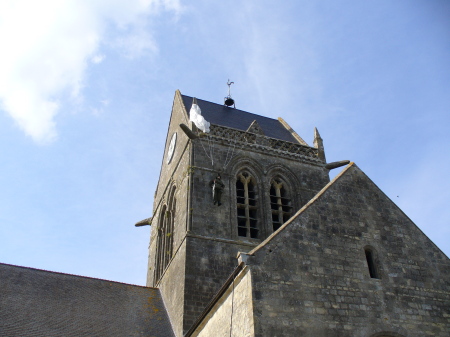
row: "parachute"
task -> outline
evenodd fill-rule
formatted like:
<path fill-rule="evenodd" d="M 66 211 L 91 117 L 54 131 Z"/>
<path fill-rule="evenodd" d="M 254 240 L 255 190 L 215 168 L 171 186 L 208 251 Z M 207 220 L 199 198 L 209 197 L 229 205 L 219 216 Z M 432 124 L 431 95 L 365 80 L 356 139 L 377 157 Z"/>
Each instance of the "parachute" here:
<path fill-rule="evenodd" d="M 194 98 L 189 114 L 190 120 L 194 123 L 197 128 L 203 132 L 203 135 L 198 136 L 191 131 L 188 126 L 184 124 L 180 124 L 181 129 L 185 132 L 188 137 L 193 140 L 204 136 L 208 145 L 206 149 L 201 140 L 200 143 L 206 155 L 211 161 L 211 166 L 214 170 L 214 154 L 215 150 L 213 138 L 210 134 L 210 123 L 202 116 L 201 111 L 196 99 Z M 227 150 L 224 165 L 222 169 L 223 171 L 227 167 L 233 157 L 237 141 L 236 136 L 230 142 Z"/>
<path fill-rule="evenodd" d="M 190 110 L 190 121 L 191 121 L 195 124 L 197 128 L 201 130 L 205 133 L 209 133 L 210 131 L 210 123 L 206 121 L 204 117 L 201 114 L 201 110 L 199 106 L 195 103 L 193 103 Z"/>

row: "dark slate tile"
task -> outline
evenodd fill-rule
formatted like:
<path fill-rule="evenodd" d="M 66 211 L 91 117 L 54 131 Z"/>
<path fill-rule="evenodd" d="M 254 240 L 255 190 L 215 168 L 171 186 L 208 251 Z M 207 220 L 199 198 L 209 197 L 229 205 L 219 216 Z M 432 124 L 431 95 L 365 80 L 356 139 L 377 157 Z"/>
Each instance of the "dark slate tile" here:
<path fill-rule="evenodd" d="M 292 135 L 278 120 L 258 115 L 229 107 L 199 99 L 196 100 L 201 110 L 203 117 L 210 123 L 222 126 L 234 128 L 239 130 L 246 131 L 252 122 L 256 120 L 266 136 L 295 143 L 299 143 Z M 183 101 L 188 114 L 192 105 L 193 98 L 188 96 L 182 95 Z"/>
<path fill-rule="evenodd" d="M 0 264 L 0 336 L 43 337 L 62 336 L 146 336 L 163 337 L 174 336 L 165 307 L 158 289 L 126 284 L 104 280 L 46 271 L 4 264 Z"/>

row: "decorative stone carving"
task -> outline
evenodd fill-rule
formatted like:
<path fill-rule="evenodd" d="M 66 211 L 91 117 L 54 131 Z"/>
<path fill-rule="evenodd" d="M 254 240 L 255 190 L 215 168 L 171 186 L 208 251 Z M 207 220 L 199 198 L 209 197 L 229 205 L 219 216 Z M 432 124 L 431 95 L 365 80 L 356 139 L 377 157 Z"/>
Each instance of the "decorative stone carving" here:
<path fill-rule="evenodd" d="M 250 125 L 246 132 L 254 133 L 258 135 L 265 136 L 265 135 L 262 129 L 259 125 L 255 119 Z"/>
<path fill-rule="evenodd" d="M 323 162 L 319 157 L 319 150 L 311 147 L 269 137 L 263 135 L 221 126 L 211 124 L 209 136 L 212 141 L 231 143 L 236 143 L 239 147 L 243 148 L 247 147 L 258 148 L 258 147 L 265 151 L 272 151 L 280 155 L 296 156 L 300 156 L 307 159 L 319 162 Z M 257 123 L 253 122 L 249 130 L 252 126 L 256 127 Z"/>

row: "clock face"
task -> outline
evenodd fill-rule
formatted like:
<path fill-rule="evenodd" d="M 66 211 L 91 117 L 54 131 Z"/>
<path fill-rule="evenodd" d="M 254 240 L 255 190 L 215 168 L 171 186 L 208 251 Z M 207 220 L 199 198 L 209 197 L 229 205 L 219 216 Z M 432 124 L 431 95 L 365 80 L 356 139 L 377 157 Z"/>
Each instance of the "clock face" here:
<path fill-rule="evenodd" d="M 167 153 L 167 164 L 169 164 L 170 163 L 174 153 L 176 142 L 177 137 L 177 133 L 175 132 L 172 136 Z"/>

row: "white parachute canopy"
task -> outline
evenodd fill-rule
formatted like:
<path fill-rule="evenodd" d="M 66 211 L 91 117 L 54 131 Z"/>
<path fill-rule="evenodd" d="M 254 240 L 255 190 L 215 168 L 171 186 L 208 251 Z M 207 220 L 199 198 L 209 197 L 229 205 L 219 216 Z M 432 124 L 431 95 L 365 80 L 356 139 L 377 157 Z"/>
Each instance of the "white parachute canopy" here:
<path fill-rule="evenodd" d="M 206 133 L 210 133 L 210 123 L 205 120 L 205 119 L 201 114 L 201 110 L 199 106 L 197 104 L 193 103 L 191 108 L 190 111 L 190 121 L 192 121 L 196 126 L 199 129 Z"/>

